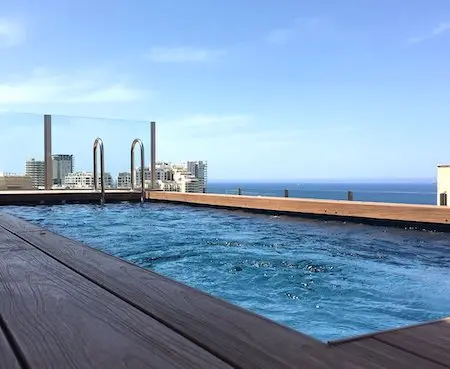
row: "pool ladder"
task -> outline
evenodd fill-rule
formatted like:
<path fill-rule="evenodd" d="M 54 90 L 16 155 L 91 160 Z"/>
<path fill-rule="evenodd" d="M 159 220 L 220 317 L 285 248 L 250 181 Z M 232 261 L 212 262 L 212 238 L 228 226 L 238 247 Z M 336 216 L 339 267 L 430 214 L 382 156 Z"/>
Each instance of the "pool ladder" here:
<path fill-rule="evenodd" d="M 96 138 L 93 147 L 93 162 L 94 190 L 98 192 L 98 179 L 97 156 L 97 150 L 100 149 L 100 174 L 101 192 L 101 196 L 100 201 L 101 205 L 105 204 L 105 181 L 104 176 L 105 172 L 104 159 L 104 149 L 103 142 L 100 138 Z"/>
<path fill-rule="evenodd" d="M 100 202 L 102 205 L 105 204 L 105 182 L 104 147 L 102 139 L 98 137 L 95 141 L 93 147 L 93 162 L 94 190 L 98 192 L 98 167 L 97 156 L 98 148 L 100 151 L 100 175 L 101 195 Z M 139 139 L 134 139 L 131 146 L 131 191 L 134 191 L 136 186 L 136 174 L 135 170 L 134 153 L 135 147 L 138 143 L 140 147 L 141 163 L 141 196 L 140 200 L 142 204 L 145 199 L 145 179 L 144 162 L 145 158 L 144 153 L 144 147 L 142 141 Z"/>
<path fill-rule="evenodd" d="M 136 144 L 139 144 L 140 148 L 141 162 L 141 200 L 140 198 L 141 203 L 143 203 L 145 198 L 145 182 L 144 159 L 145 159 L 144 152 L 144 148 L 143 144 L 141 140 L 136 138 L 132 143 L 131 148 L 131 184 L 131 190 L 133 191 L 135 190 L 136 182 L 136 177 L 134 157 L 134 152 Z"/>

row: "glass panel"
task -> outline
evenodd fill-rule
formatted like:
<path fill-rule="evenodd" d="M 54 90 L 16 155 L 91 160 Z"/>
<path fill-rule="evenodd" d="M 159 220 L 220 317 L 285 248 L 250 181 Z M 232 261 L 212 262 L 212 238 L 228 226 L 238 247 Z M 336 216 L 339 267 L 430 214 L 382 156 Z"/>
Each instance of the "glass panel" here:
<path fill-rule="evenodd" d="M 157 122 L 156 131 L 156 155 L 157 161 L 156 170 L 157 188 L 165 191 L 188 192 L 208 192 L 209 182 L 209 164 L 207 159 L 212 151 L 222 150 L 225 156 L 227 151 L 221 146 L 217 146 L 217 142 L 205 136 L 200 127 L 192 122 L 179 121 L 181 122 Z"/>
<path fill-rule="evenodd" d="M 0 111 L 0 191 L 11 190 L 29 190 L 42 189 L 45 185 L 44 181 L 45 177 L 44 172 L 44 119 L 43 115 L 17 113 L 5 111 Z"/>
<path fill-rule="evenodd" d="M 144 171 L 148 186 L 150 178 L 149 170 L 150 158 L 150 122 L 112 119 L 108 119 L 53 115 L 52 120 L 52 140 L 54 160 L 53 165 L 53 180 L 55 189 L 92 189 L 94 184 L 93 177 L 93 148 L 94 142 L 98 137 L 102 139 L 104 145 L 105 165 L 105 178 L 106 188 L 118 188 L 125 189 L 130 188 L 130 156 L 131 144 L 135 138 L 139 138 L 144 146 L 145 169 Z M 138 144 L 135 149 L 135 164 L 137 170 L 140 166 L 140 149 Z M 98 154 L 98 170 L 100 174 L 100 149 Z M 69 170 L 71 158 L 73 162 L 73 169 Z"/>

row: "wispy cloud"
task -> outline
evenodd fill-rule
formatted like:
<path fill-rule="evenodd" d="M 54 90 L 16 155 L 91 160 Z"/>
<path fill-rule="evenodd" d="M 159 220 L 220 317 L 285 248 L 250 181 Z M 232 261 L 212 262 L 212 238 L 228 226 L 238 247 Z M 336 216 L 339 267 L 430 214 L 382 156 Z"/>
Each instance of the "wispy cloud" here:
<path fill-rule="evenodd" d="M 0 105 L 42 103 L 97 103 L 120 102 L 128 102 L 142 99 L 146 97 L 148 93 L 139 89 L 134 88 L 124 83 L 114 82 L 105 78 L 103 74 L 95 72 L 82 72 L 62 74 L 56 74 L 40 70 L 35 70 L 28 76 L 16 76 L 4 81 L 0 80 Z"/>
<path fill-rule="evenodd" d="M 248 125 L 252 119 L 252 115 L 218 115 L 198 114 L 181 119 L 178 123 L 180 125 L 191 128 L 192 127 L 197 127 L 204 128 L 213 126 L 214 127 L 233 127 L 235 128 L 240 127 L 244 127 Z"/>
<path fill-rule="evenodd" d="M 410 45 L 420 43 L 425 41 L 431 39 L 441 36 L 445 33 L 449 31 L 450 31 L 450 22 L 442 22 L 437 26 L 429 33 L 421 36 L 409 38 L 407 42 Z"/>
<path fill-rule="evenodd" d="M 152 62 L 161 63 L 182 63 L 205 62 L 215 60 L 219 58 L 225 54 L 225 50 L 221 49 L 193 48 L 195 47 L 153 47 L 150 51 L 146 56 L 148 60 Z"/>
<path fill-rule="evenodd" d="M 303 34 L 310 34 L 316 32 L 322 28 L 325 24 L 325 20 L 321 18 L 299 18 L 295 20 L 293 24 L 287 27 L 275 29 L 270 32 L 266 37 L 266 41 L 271 44 L 285 44 L 289 42 L 299 36 Z"/>
<path fill-rule="evenodd" d="M 25 41 L 26 31 L 24 26 L 22 23 L 4 18 L 0 18 L 0 47 L 11 47 L 20 44 Z"/>
<path fill-rule="evenodd" d="M 199 138 L 220 136 L 231 133 L 244 130 L 251 126 L 253 120 L 253 116 L 248 114 L 196 114 L 176 119 L 168 120 L 162 122 L 167 129 L 167 135 L 174 136 L 179 136 L 181 133 L 184 137 Z"/>

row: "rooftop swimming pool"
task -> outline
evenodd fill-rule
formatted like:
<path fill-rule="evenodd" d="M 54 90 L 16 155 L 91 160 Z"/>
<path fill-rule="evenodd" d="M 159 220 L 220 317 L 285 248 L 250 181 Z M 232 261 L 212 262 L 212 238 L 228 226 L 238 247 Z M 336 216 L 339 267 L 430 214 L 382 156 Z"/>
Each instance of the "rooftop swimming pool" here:
<path fill-rule="evenodd" d="M 397 229 L 336 222 L 314 221 L 280 216 L 256 215 L 231 211 L 166 204 L 147 203 L 143 205 L 129 204 L 40 206 L 34 207 L 5 207 L 1 209 L 68 237 L 75 239 L 231 302 L 322 340 L 329 340 L 450 316 L 450 238 L 449 234 Z"/>

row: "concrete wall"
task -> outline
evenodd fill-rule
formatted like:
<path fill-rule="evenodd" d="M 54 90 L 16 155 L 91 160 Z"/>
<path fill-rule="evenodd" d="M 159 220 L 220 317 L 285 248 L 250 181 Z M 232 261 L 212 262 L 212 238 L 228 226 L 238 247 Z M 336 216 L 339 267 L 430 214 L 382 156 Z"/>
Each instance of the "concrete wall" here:
<path fill-rule="evenodd" d="M 440 194 L 445 193 L 447 193 L 447 206 L 450 206 L 450 165 L 440 165 L 439 167 L 438 165 L 437 182 L 437 204 L 440 205 Z"/>
<path fill-rule="evenodd" d="M 0 176 L 0 190 L 32 190 L 33 188 L 32 180 L 30 177 L 24 176 L 9 175 L 7 176 Z"/>

